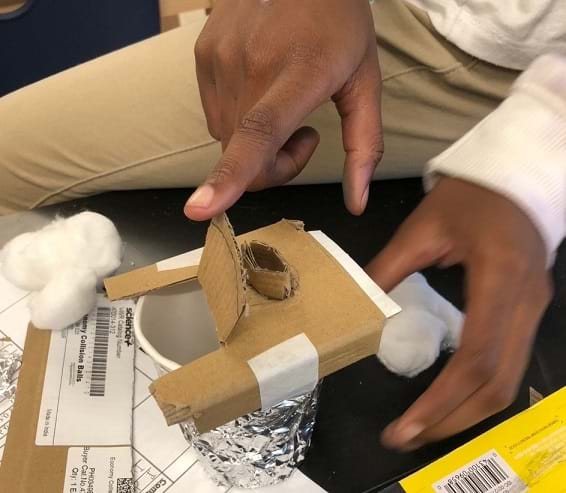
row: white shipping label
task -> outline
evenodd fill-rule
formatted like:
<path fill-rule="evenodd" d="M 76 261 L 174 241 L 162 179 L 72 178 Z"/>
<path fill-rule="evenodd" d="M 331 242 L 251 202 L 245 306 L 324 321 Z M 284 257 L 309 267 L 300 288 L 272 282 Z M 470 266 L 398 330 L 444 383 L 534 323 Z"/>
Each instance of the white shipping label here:
<path fill-rule="evenodd" d="M 438 493 L 524 493 L 528 491 L 527 487 L 503 458 L 494 449 L 450 474 L 432 485 L 434 491 Z"/>
<path fill-rule="evenodd" d="M 95 309 L 81 320 L 62 331 L 52 331 L 36 437 L 36 445 L 127 445 L 131 443 L 131 432 L 135 348 L 133 334 L 134 303 L 130 300 L 111 302 L 100 295 Z"/>
<path fill-rule="evenodd" d="M 71 447 L 68 451 L 64 489 L 63 493 L 134 493 L 132 474 L 132 451 L 130 447 Z"/>

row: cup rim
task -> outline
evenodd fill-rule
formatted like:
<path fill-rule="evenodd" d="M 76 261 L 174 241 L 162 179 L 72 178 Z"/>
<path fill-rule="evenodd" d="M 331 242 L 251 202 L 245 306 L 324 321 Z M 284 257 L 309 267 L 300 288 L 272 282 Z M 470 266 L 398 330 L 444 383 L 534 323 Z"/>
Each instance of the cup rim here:
<path fill-rule="evenodd" d="M 147 294 L 138 299 L 134 312 L 134 319 L 133 321 L 135 338 L 143 351 L 155 362 L 168 371 L 174 371 L 182 366 L 178 363 L 167 358 L 157 351 L 153 345 L 148 340 L 143 333 L 140 323 L 144 305 Z"/>

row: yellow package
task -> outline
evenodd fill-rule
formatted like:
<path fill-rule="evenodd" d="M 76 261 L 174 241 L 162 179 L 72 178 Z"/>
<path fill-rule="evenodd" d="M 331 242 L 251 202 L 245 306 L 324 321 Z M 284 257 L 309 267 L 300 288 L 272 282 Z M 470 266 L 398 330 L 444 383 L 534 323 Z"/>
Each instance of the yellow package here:
<path fill-rule="evenodd" d="M 542 493 L 566 493 L 566 386 L 535 405 L 501 424 L 405 479 L 399 483 L 406 493 L 521 493 L 525 492 Z"/>

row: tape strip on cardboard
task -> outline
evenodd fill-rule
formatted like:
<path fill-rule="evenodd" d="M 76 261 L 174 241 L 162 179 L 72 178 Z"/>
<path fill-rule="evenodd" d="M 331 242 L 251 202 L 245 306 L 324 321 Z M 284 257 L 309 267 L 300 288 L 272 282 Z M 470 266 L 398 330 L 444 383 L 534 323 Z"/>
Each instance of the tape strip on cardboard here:
<path fill-rule="evenodd" d="M 283 342 L 249 360 L 248 363 L 257 380 L 260 393 L 262 410 L 268 409 L 283 400 L 300 395 L 314 390 L 319 380 L 319 359 L 317 350 L 306 334 L 302 333 Z"/>
<path fill-rule="evenodd" d="M 189 251 L 173 257 L 159 261 L 155 264 L 158 272 L 172 270 L 181 268 L 198 266 L 200 262 L 204 248 L 202 247 L 197 249 Z"/>
<path fill-rule="evenodd" d="M 346 271 L 387 318 L 399 313 L 401 309 L 368 275 L 364 270 L 331 239 L 321 231 L 310 231 L 309 234 L 323 246 L 342 266 Z"/>

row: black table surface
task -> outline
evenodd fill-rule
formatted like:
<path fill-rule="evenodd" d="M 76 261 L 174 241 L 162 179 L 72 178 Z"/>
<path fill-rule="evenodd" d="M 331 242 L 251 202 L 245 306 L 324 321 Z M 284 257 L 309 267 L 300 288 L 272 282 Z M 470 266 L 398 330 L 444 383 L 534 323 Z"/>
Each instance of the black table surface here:
<path fill-rule="evenodd" d="M 555 299 L 541 325 L 528 371 L 515 402 L 505 411 L 458 436 L 407 454 L 396 453 L 381 446 L 379 436 L 382 429 L 405 409 L 423 392 L 442 368 L 450 355 L 442 355 L 435 365 L 414 379 L 405 379 L 391 374 L 374 358 L 368 358 L 326 378 L 323 385 L 319 414 L 310 452 L 300 469 L 330 493 L 359 493 L 379 490 L 455 448 L 480 433 L 529 406 L 530 386 L 546 395 L 566 385 L 566 366 L 563 359 L 566 347 L 566 333 L 561 322 L 566 317 L 566 307 L 563 302 L 566 289 L 566 254 L 560 252 L 555 269 Z M 323 230 L 362 266 L 391 238 L 395 230 L 417 205 L 423 194 L 420 180 L 408 179 L 373 183 L 367 211 L 360 217 L 353 217 L 344 208 L 340 184 L 280 188 L 246 195 L 228 212 L 236 233 L 243 233 L 285 218 L 303 220 L 309 230 Z M 33 229 L 58 214 L 65 216 L 85 210 L 100 212 L 114 221 L 126 243 L 125 260 L 121 270 L 127 270 L 202 246 L 208 224 L 189 221 L 181 211 L 191 190 L 157 190 L 107 193 L 0 219 L 0 245 L 12 236 L 25 230 Z M 457 267 L 445 270 L 428 269 L 425 273 L 431 285 L 459 307 L 463 307 L 462 287 L 463 271 Z"/>

